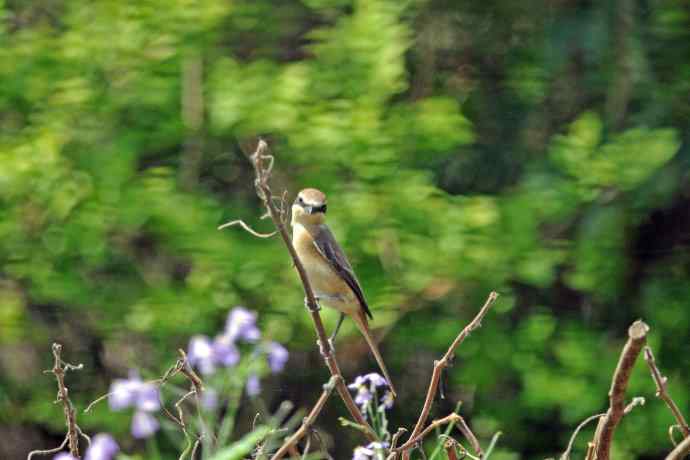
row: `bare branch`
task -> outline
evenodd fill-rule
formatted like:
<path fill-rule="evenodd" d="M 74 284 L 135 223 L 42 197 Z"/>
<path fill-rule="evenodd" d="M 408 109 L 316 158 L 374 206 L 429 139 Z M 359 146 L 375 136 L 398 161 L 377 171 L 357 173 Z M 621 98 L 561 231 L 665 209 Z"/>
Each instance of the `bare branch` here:
<path fill-rule="evenodd" d="M 308 308 L 317 334 L 320 351 L 332 376 L 337 376 L 336 389 L 351 415 L 357 423 L 365 428 L 365 435 L 369 440 L 374 441 L 378 439 L 377 435 L 363 416 L 354 401 L 345 384 L 338 364 L 329 341 L 319 312 L 320 308 L 317 302 L 305 269 L 297 254 L 287 230 L 284 216 L 285 210 L 281 204 L 282 211 L 275 206 L 272 192 L 268 182 L 270 178 L 274 163 L 274 156 L 267 154 L 268 146 L 264 140 L 259 140 L 256 150 L 249 158 L 254 168 L 255 174 L 255 179 L 254 183 L 257 195 L 261 199 L 285 245 L 292 259 L 303 286 L 306 298 L 306 304 Z"/>
<path fill-rule="evenodd" d="M 666 458 L 666 460 L 682 460 L 690 451 L 690 437 L 686 437 L 683 441 L 676 446 L 673 450 Z"/>
<path fill-rule="evenodd" d="M 308 415 L 304 420 L 299 429 L 291 436 L 290 436 L 271 458 L 271 460 L 279 460 L 306 435 L 322 410 L 336 385 L 339 380 L 343 378 L 339 376 L 332 376 L 328 383 L 324 385 L 323 393 L 322 394 Z"/>
<path fill-rule="evenodd" d="M 574 431 L 570 439 L 566 449 L 561 456 L 559 460 L 568 460 L 575 440 L 581 429 L 582 429 L 589 423 L 606 415 L 606 413 L 602 413 L 594 415 L 589 417 L 579 424 Z"/>
<path fill-rule="evenodd" d="M 672 413 L 677 422 L 677 424 L 686 439 L 690 435 L 690 428 L 684 418 L 678 407 L 668 392 L 667 385 L 667 378 L 662 375 L 656 364 L 654 356 L 650 347 L 645 345 L 644 350 L 644 358 L 649 368 L 657 389 L 656 396 L 664 401 Z"/>
<path fill-rule="evenodd" d="M 49 372 L 53 373 L 56 379 L 58 387 L 58 391 L 56 403 L 62 403 L 63 407 L 63 411 L 67 427 L 67 432 L 66 436 L 70 453 L 76 458 L 80 458 L 79 453 L 79 434 L 81 431 L 77 425 L 76 420 L 76 411 L 69 397 L 69 393 L 64 381 L 65 373 L 70 370 L 78 370 L 84 367 L 80 364 L 74 365 L 64 362 L 61 357 L 62 345 L 58 343 L 53 343 L 52 348 L 52 352 L 54 359 L 54 363 L 53 368 Z"/>
<path fill-rule="evenodd" d="M 481 326 L 481 322 L 484 317 L 499 295 L 495 292 L 491 292 L 488 297 L 485 303 L 472 321 L 463 329 L 452 343 L 446 353 L 439 361 L 435 361 L 431 380 L 422 411 L 413 431 L 410 436 L 410 439 L 414 439 L 422 430 L 428 418 L 438 387 L 442 371 L 449 365 L 457 348 L 469 335 L 472 332 Z M 409 454 L 403 451 L 403 458 L 409 458 Z"/>
<path fill-rule="evenodd" d="M 66 446 L 69 440 L 69 436 L 66 435 L 62 443 L 57 447 L 52 449 L 42 450 L 35 450 L 30 452 L 27 457 L 27 460 L 31 460 L 34 455 L 48 455 L 59 452 Z"/>
<path fill-rule="evenodd" d="M 476 437 L 469 428 L 463 418 L 457 414 L 453 413 L 441 419 L 435 420 L 429 424 L 429 426 L 420 433 L 415 436 L 411 436 L 409 440 L 394 451 L 403 452 L 403 453 L 412 448 L 416 445 L 431 432 L 438 427 L 450 423 L 456 423 L 458 429 L 468 440 L 477 454 L 481 457 L 483 454 Z"/>
<path fill-rule="evenodd" d="M 233 226 L 238 225 L 246 231 L 256 237 L 261 238 L 269 238 L 274 236 L 279 232 L 275 231 L 267 234 L 258 232 L 254 230 L 247 224 L 242 220 L 234 220 L 221 225 L 216 229 L 221 230 Z"/>
<path fill-rule="evenodd" d="M 605 415 L 601 418 L 593 439 L 594 449 L 594 459 L 599 460 L 608 460 L 611 443 L 615 429 L 625 413 L 625 391 L 636 360 L 646 342 L 646 337 L 650 327 L 639 319 L 631 325 L 628 331 L 628 339 L 621 353 L 619 361 L 613 376 L 611 388 L 609 392 L 610 406 Z"/>

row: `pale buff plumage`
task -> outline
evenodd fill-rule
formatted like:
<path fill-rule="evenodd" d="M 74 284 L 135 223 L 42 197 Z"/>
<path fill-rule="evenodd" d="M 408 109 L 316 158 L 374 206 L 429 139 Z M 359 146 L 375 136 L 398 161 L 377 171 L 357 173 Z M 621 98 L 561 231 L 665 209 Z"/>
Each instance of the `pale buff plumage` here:
<path fill-rule="evenodd" d="M 395 394 L 393 385 L 376 343 L 369 330 L 367 316 L 372 316 L 358 280 L 349 262 L 325 222 L 326 196 L 317 189 L 309 188 L 301 191 L 292 207 L 293 244 L 306 271 L 315 294 L 321 303 L 351 317 L 365 338 L 376 360 L 389 383 L 392 391 Z"/>

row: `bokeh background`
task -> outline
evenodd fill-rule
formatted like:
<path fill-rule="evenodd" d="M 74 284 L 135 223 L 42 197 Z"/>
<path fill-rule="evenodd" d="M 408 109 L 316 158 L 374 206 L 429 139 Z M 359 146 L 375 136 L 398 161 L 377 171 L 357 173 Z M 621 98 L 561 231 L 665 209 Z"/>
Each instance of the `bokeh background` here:
<path fill-rule="evenodd" d="M 446 380 L 447 400 L 437 402 L 431 417 L 446 415 L 462 399 L 462 412 L 485 445 L 496 430 L 504 432 L 493 459 L 545 458 L 562 452 L 575 425 L 606 407 L 609 382 L 629 324 L 640 317 L 651 325 L 650 341 L 681 410 L 689 416 L 690 350 L 690 7 L 682 0 L 549 1 L 337 0 L 138 0 L 5 0 L 0 3 L 0 434 L 0 458 L 23 458 L 30 449 L 59 444 L 65 429 L 52 377 L 41 372 L 51 365 L 50 343 L 62 342 L 67 360 L 84 363 L 85 370 L 68 376 L 71 395 L 80 409 L 133 367 L 150 376 L 160 375 L 193 334 L 216 334 L 233 305 L 257 310 L 263 335 L 286 345 L 291 354 L 285 372 L 265 379 L 262 398 L 270 409 L 285 399 L 309 407 L 328 376 L 318 355 L 298 279 L 279 239 L 257 240 L 239 229 L 215 230 L 220 223 L 240 217 L 260 230 L 269 231 L 253 189 L 251 168 L 244 156 L 259 135 L 267 139 L 277 159 L 273 187 L 293 198 L 300 187 L 317 186 L 329 195 L 329 222 L 350 257 L 373 307 L 374 323 L 401 396 L 391 414 L 391 426 L 410 425 L 419 412 L 433 363 L 493 289 L 502 297 L 479 330 L 464 343 Z M 666 434 L 672 416 L 654 395 L 654 386 L 641 359 L 634 370 L 628 394 L 648 397 L 647 404 L 625 417 L 615 436 L 614 459 L 658 459 L 672 448 Z M 127 453 L 147 459 L 146 447 L 129 436 L 129 414 L 111 412 L 105 405 L 78 417 L 84 430 L 112 432 Z M 360 435 L 338 426 L 343 404 L 333 398 L 318 423 L 336 459 L 350 458 Z M 376 368 L 353 324 L 346 323 L 336 346 L 347 379 Z M 240 413 L 235 436 L 247 429 L 253 413 Z M 160 439 L 163 459 L 179 455 Z M 591 433 L 589 429 L 575 443 L 578 456 Z M 325 311 L 328 328 L 337 316 Z"/>

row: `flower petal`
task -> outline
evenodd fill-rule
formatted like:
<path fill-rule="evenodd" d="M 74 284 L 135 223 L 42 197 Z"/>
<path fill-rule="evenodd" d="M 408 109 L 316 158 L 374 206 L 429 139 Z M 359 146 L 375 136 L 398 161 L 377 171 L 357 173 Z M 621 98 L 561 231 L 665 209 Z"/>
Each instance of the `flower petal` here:
<path fill-rule="evenodd" d="M 141 411 L 136 411 L 132 420 L 131 432 L 134 437 L 139 439 L 151 437 L 159 428 L 159 423 L 154 416 L 147 412 Z"/>

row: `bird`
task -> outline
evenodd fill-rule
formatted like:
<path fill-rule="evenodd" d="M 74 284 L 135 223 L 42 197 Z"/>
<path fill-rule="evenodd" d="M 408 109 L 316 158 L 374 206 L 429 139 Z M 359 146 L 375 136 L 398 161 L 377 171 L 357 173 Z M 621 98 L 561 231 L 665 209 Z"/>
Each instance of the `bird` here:
<path fill-rule="evenodd" d="M 292 243 L 304 268 L 318 302 L 335 309 L 341 313 L 331 340 L 333 341 L 346 315 L 352 318 L 355 324 L 364 337 L 386 380 L 393 396 L 398 396 L 377 345 L 369 330 L 369 321 L 373 316 L 356 275 L 349 261 L 325 221 L 327 206 L 326 195 L 316 188 L 305 188 L 299 192 L 291 208 Z"/>

